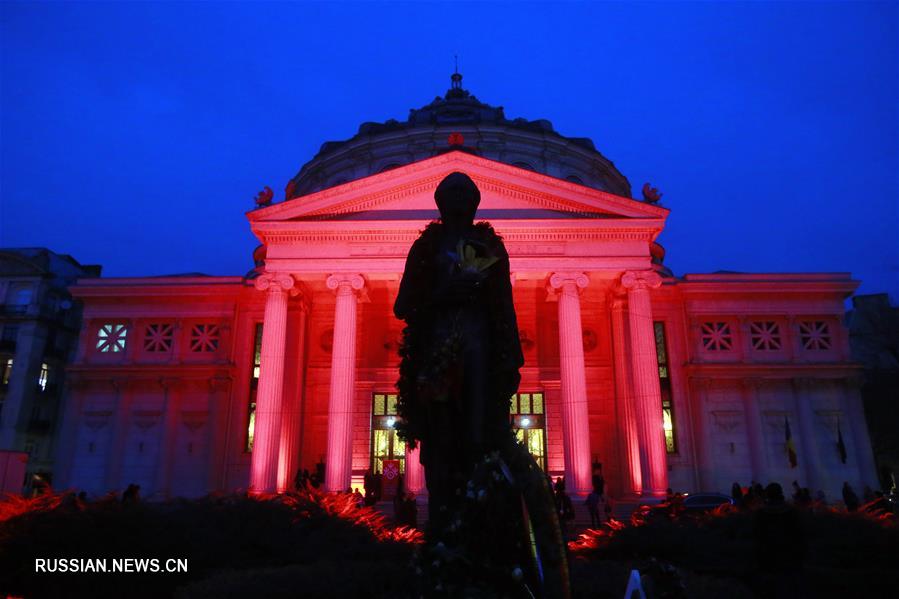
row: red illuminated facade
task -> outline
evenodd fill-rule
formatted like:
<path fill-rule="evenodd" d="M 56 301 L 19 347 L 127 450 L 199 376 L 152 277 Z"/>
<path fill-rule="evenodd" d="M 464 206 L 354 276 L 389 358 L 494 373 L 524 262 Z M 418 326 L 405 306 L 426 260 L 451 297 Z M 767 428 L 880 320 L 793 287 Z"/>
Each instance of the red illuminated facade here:
<path fill-rule="evenodd" d="M 628 183 L 613 169 L 596 181 L 530 166 L 514 155 L 494 156 L 478 133 L 454 124 L 480 153 L 448 145 L 439 105 L 428 105 L 437 116 L 413 131 L 442 141 L 442 150 L 335 182 L 329 173 L 347 169 L 321 158 L 289 186 L 288 199 L 248 212 L 249 226 L 264 248 L 257 268 L 244 278 L 195 276 L 81 280 L 71 291 L 85 305 L 78 357 L 70 369 L 65 421 L 60 439 L 57 482 L 97 493 L 140 483 L 143 497 L 193 496 L 241 488 L 267 493 L 291 488 L 297 470 L 323 462 L 329 491 L 360 485 L 366 469 L 379 470 L 385 460 L 399 460 L 408 487 L 423 491 L 422 467 L 391 429 L 401 324 L 391 313 L 409 247 L 428 221 L 438 217 L 432 194 L 438 182 L 451 171 L 467 172 L 482 190 L 478 219 L 488 219 L 503 237 L 511 258 L 514 297 L 526 363 L 510 415 L 520 437 L 552 475 L 565 475 L 569 491 L 587 493 L 598 461 L 612 496 L 662 496 L 666 489 L 728 491 L 733 481 L 794 481 L 836 498 L 844 480 L 859 488 L 877 480 L 858 390 L 859 367 L 850 360 L 842 303 L 858 285 L 846 274 L 703 274 L 675 276 L 662 264 L 662 249 L 656 243 L 670 211 L 652 202 L 630 199 Z M 792 469 L 786 454 L 785 425 L 789 422 L 799 461 Z M 504 126 L 509 135 L 538 136 L 534 131 Z M 384 139 L 399 133 L 389 128 L 367 133 Z M 848 451 L 845 463 L 837 449 L 838 430 Z M 445 103 L 472 102 L 449 91 Z M 563 139 L 572 154 L 588 152 Z"/>

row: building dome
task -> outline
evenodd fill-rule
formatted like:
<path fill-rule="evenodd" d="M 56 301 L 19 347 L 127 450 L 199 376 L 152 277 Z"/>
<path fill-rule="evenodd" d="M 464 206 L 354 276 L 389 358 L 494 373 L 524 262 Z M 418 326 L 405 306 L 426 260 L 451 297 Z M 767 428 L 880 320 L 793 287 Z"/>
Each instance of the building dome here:
<path fill-rule="evenodd" d="M 366 122 L 361 125 L 356 135 L 345 141 L 324 143 L 316 156 L 304 165 L 288 185 L 287 200 L 431 157 L 453 149 L 468 151 L 483 157 L 622 196 L 631 197 L 630 184 L 608 159 L 598 152 L 590 139 L 560 136 L 548 120 L 507 119 L 501 106 L 495 107 L 482 102 L 461 86 L 462 74 L 454 73 L 451 79 L 452 85 L 443 97 L 438 97 L 422 108 L 410 110 L 408 119 L 402 122 L 392 119 L 382 123 Z"/>

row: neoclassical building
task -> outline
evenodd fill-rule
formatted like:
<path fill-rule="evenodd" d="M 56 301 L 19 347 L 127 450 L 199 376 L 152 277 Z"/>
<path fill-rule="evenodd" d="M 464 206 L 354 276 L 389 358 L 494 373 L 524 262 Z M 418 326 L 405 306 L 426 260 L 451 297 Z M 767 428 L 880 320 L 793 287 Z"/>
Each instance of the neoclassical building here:
<path fill-rule="evenodd" d="M 673 274 L 663 263 L 664 251 L 656 242 L 670 211 L 651 201 L 632 199 L 629 182 L 588 140 L 561 136 L 548 122 L 506 118 L 502 109 L 480 102 L 461 87 L 461 76 L 454 74 L 452 89 L 402 122 L 365 123 L 351 140 L 326 143 L 288 184 L 284 201 L 264 204 L 246 215 L 259 244 L 255 269 L 243 277 L 197 276 L 82 279 L 70 290 L 84 305 L 78 356 L 69 370 L 65 421 L 59 441 L 57 482 L 98 494 L 137 482 L 145 497 L 191 496 L 243 488 L 268 493 L 291 487 L 297 470 L 323 464 L 326 488 L 337 491 L 360 483 L 366 470 L 380 471 L 387 459 L 400 466 L 409 488 L 423 490 L 423 476 L 416 452 L 410 451 L 394 432 L 399 340 L 403 324 L 391 313 L 408 250 L 423 227 L 438 215 L 432 196 L 439 181 L 453 170 L 468 173 L 483 193 L 477 218 L 491 221 L 510 252 L 515 306 L 526 361 L 518 394 L 510 401 L 510 418 L 520 438 L 552 476 L 565 475 L 570 491 L 588 492 L 593 471 L 601 464 L 611 494 L 621 498 L 664 495 L 665 489 L 728 491 L 733 481 L 798 481 L 835 499 L 843 482 L 874 485 L 876 476 L 859 393 L 859 367 L 850 358 L 842 304 L 858 285 L 848 274 Z M 794 464 L 787 455 L 788 442 L 796 448 Z"/>

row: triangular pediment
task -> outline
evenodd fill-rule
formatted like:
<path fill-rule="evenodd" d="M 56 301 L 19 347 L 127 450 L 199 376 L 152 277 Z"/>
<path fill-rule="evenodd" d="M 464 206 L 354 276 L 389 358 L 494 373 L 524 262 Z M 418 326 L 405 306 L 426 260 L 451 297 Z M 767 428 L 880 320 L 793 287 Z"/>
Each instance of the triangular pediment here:
<path fill-rule="evenodd" d="M 247 217 L 253 222 L 275 222 L 340 220 L 385 221 L 430 220 L 439 215 L 432 196 L 441 179 L 453 171 L 460 171 L 469 175 L 479 187 L 482 197 L 476 218 L 490 220 L 571 219 L 664 219 L 668 213 L 667 209 L 619 196 L 459 151 L 444 154 L 250 212 Z"/>

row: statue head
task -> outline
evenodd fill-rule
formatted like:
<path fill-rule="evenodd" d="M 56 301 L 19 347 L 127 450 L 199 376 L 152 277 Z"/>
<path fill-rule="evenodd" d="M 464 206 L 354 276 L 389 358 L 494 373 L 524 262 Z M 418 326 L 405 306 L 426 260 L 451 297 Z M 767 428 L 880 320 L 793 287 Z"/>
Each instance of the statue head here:
<path fill-rule="evenodd" d="M 471 225 L 474 219 L 476 211 L 480 201 L 480 192 L 473 180 L 463 172 L 453 172 L 444 178 L 436 189 L 434 197 L 440 213 L 442 222 L 452 228 L 457 228 Z"/>

